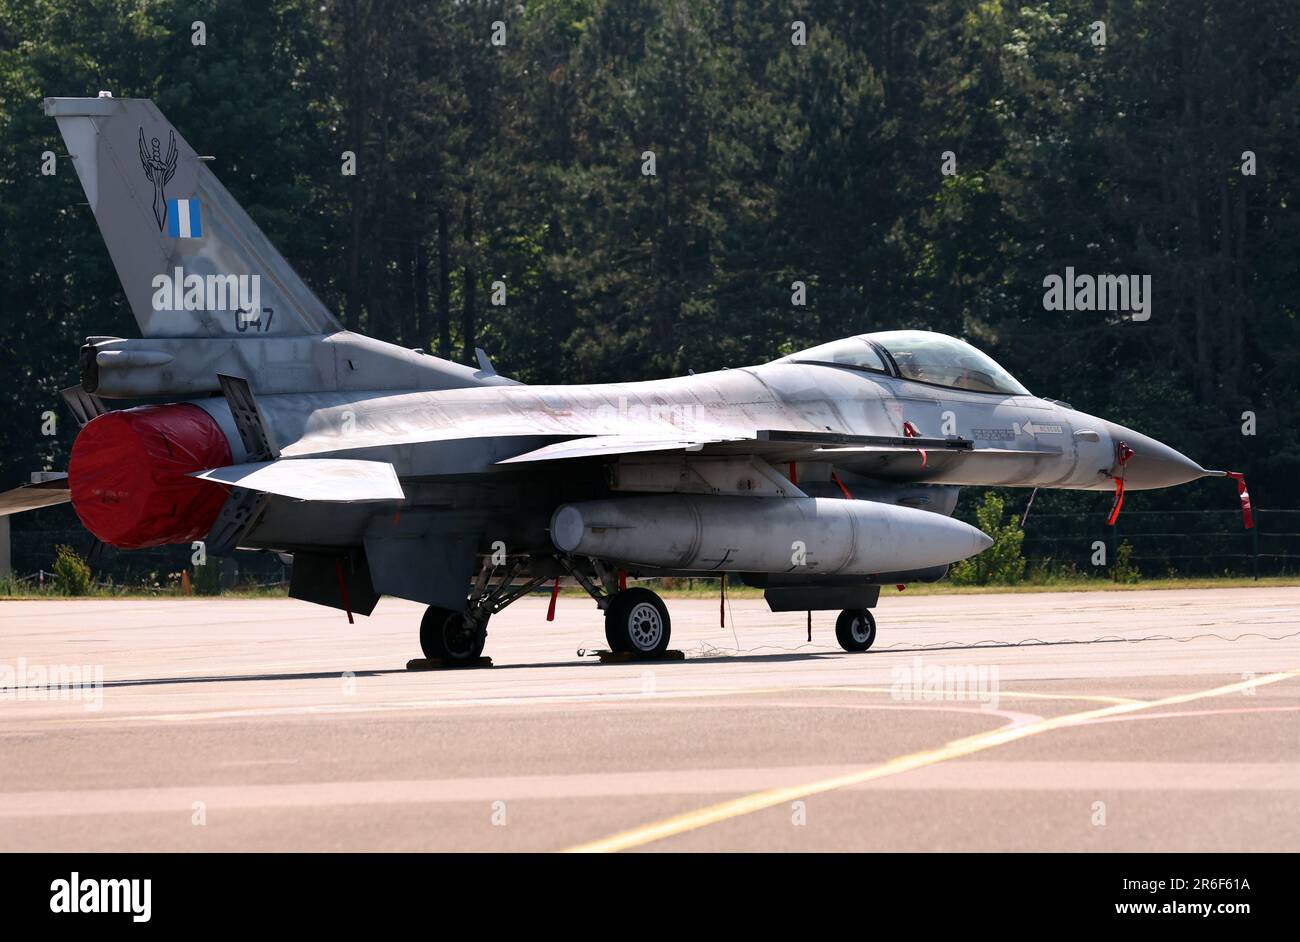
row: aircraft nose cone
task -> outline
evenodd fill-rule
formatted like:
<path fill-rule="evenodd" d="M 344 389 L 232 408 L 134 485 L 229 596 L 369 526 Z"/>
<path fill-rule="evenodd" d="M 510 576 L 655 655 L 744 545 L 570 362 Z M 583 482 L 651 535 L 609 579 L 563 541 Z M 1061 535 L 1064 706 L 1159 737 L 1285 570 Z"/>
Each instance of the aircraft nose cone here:
<path fill-rule="evenodd" d="M 1117 461 L 1111 470 L 1112 474 L 1124 477 L 1126 489 L 1138 490 L 1159 488 L 1180 485 L 1207 476 L 1208 472 L 1196 462 L 1162 442 L 1128 428 L 1108 422 L 1109 432 L 1115 442 L 1123 442 L 1133 450 L 1133 455 L 1122 469 Z"/>
<path fill-rule="evenodd" d="M 974 539 L 975 550 L 969 555 L 975 555 L 983 551 L 993 545 L 993 539 L 981 531 L 977 531 L 977 535 Z"/>

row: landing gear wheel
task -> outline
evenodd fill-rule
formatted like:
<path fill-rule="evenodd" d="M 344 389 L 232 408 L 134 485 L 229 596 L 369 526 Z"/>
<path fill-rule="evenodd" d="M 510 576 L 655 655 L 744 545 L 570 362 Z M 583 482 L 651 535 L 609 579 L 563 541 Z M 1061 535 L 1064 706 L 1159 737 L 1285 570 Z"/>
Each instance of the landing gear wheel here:
<path fill-rule="evenodd" d="M 876 624 L 872 613 L 866 609 L 858 610 L 843 610 L 837 618 L 836 627 L 836 637 L 843 650 L 850 652 L 862 652 L 868 650 L 874 642 L 876 635 Z"/>
<path fill-rule="evenodd" d="M 425 657 L 430 660 L 453 661 L 471 661 L 481 657 L 486 639 L 486 621 L 473 620 L 463 613 L 431 605 L 422 618 L 420 629 L 420 644 Z"/>
<path fill-rule="evenodd" d="M 605 611 L 605 634 L 612 651 L 641 654 L 659 654 L 667 649 L 670 636 L 670 619 L 666 606 L 657 594 L 646 588 L 636 587 L 613 594 Z"/>

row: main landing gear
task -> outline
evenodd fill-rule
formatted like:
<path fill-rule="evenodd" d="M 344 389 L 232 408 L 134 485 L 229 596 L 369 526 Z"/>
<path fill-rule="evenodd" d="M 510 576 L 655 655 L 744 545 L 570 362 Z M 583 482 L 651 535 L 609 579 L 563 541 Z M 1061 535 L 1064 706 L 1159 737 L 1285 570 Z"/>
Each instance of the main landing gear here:
<path fill-rule="evenodd" d="M 873 614 L 867 609 L 846 609 L 841 612 L 836 621 L 836 637 L 843 650 L 850 652 L 864 652 L 872 646 L 876 637 L 876 625 Z"/>
<path fill-rule="evenodd" d="M 583 568 L 565 556 L 558 560 L 605 612 L 605 634 L 612 653 L 652 657 L 664 654 L 668 649 L 671 631 L 671 621 L 666 605 L 656 593 L 644 587 L 622 588 L 616 574 L 596 559 L 589 560 L 596 579 L 590 578 Z"/>
<path fill-rule="evenodd" d="M 475 581 L 463 612 L 430 605 L 422 619 L 420 629 L 420 644 L 426 659 L 446 665 L 471 665 L 481 657 L 486 641 L 488 622 L 492 616 L 545 582 L 545 576 L 533 577 L 518 585 L 512 584 L 528 560 L 519 556 L 499 567 L 485 561 Z M 492 584 L 498 569 L 503 568 L 499 582 Z"/>
<path fill-rule="evenodd" d="M 452 662 L 473 661 L 480 657 L 485 646 L 487 619 L 473 618 L 467 614 L 431 605 L 421 620 L 420 631 L 420 646 L 426 658 L 432 661 Z"/>
<path fill-rule="evenodd" d="M 666 606 L 657 594 L 646 588 L 636 587 L 615 593 L 609 600 L 605 612 L 605 633 L 612 652 L 657 655 L 667 650 L 670 634 L 670 619 Z"/>
<path fill-rule="evenodd" d="M 490 617 L 555 577 L 553 565 L 541 576 L 522 574 L 530 559 L 516 556 L 500 567 L 485 560 L 475 580 L 463 612 L 431 605 L 421 619 L 420 644 L 426 659 L 438 666 L 490 666 L 490 661 L 482 657 Z M 645 587 L 623 588 L 618 572 L 598 559 L 557 556 L 553 559 L 593 598 L 604 613 L 606 639 L 614 659 L 660 659 L 680 652 L 670 652 L 671 620 L 666 606 L 658 594 Z M 876 640 L 876 623 L 872 612 L 864 607 L 841 610 L 836 622 L 836 639 L 846 652 L 866 652 Z"/>
<path fill-rule="evenodd" d="M 420 644 L 426 660 L 441 666 L 471 666 L 482 659 L 490 617 L 551 579 L 553 575 L 525 577 L 518 585 L 515 581 L 529 561 L 526 557 L 517 557 L 498 567 L 485 560 L 474 583 L 463 612 L 438 606 L 429 606 L 421 621 Z M 617 573 L 598 560 L 558 557 L 558 562 L 592 597 L 605 614 L 605 635 L 612 652 L 637 657 L 658 657 L 667 653 L 671 632 L 671 621 L 666 605 L 656 593 L 644 587 L 622 588 Z"/>

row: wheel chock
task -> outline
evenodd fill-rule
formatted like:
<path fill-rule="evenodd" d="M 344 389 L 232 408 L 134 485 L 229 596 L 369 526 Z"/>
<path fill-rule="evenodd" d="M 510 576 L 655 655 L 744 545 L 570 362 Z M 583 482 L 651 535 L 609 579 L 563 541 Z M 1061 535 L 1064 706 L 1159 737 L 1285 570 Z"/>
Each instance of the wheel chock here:
<path fill-rule="evenodd" d="M 658 654 L 651 654 L 636 652 L 617 652 L 605 650 L 598 650 L 593 652 L 602 664 L 615 663 L 685 661 L 684 651 L 671 649 Z"/>
<path fill-rule="evenodd" d="M 412 671 L 427 671 L 484 668 L 490 668 L 494 666 L 491 657 L 483 656 L 478 658 L 469 660 L 451 660 L 418 658 L 409 660 L 406 665 L 406 669 Z"/>

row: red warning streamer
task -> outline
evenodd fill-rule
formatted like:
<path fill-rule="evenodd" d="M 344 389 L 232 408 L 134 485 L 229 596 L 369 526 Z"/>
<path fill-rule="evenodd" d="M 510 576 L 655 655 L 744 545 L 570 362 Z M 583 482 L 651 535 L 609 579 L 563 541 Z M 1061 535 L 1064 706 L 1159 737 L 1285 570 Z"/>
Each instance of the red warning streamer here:
<path fill-rule="evenodd" d="M 1238 493 L 1242 511 L 1244 528 L 1253 529 L 1253 512 L 1249 494 L 1243 473 L 1227 472 L 1227 476 L 1234 479 L 1237 483 Z"/>
<path fill-rule="evenodd" d="M 1107 526 L 1114 526 L 1122 508 L 1124 496 L 1124 480 L 1121 476 L 1115 479 L 1115 495 L 1112 507 L 1107 519 Z"/>
<path fill-rule="evenodd" d="M 546 620 L 549 622 L 554 620 L 556 607 L 556 603 L 559 589 L 559 578 L 555 577 L 548 607 Z"/>
<path fill-rule="evenodd" d="M 916 427 L 909 421 L 905 421 L 903 425 L 903 430 L 906 437 L 912 438 L 919 437 L 919 433 Z M 928 456 L 925 449 L 919 449 L 921 457 L 921 467 L 925 468 L 928 461 Z"/>
<path fill-rule="evenodd" d="M 346 612 L 349 624 L 354 624 L 354 619 L 342 564 L 342 560 L 336 560 L 335 571 L 342 603 Z"/>
<path fill-rule="evenodd" d="M 1124 497 L 1124 470 L 1127 463 L 1135 453 L 1133 449 L 1121 440 L 1117 445 L 1117 459 L 1120 470 L 1119 476 L 1114 477 L 1115 485 L 1115 497 L 1113 505 L 1107 520 L 1107 526 L 1114 526 L 1122 508 Z"/>

